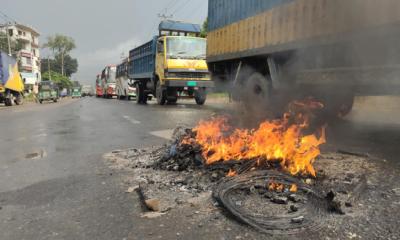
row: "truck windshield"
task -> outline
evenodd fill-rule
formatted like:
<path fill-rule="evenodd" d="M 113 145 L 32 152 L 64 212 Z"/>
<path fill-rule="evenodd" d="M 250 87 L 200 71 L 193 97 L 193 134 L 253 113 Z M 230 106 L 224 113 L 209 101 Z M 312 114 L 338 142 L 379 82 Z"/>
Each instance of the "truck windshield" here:
<path fill-rule="evenodd" d="M 171 59 L 180 59 L 184 58 L 195 59 L 205 59 L 206 55 L 206 39 L 197 38 L 181 37 L 169 37 L 171 38 L 167 38 L 167 57 Z"/>

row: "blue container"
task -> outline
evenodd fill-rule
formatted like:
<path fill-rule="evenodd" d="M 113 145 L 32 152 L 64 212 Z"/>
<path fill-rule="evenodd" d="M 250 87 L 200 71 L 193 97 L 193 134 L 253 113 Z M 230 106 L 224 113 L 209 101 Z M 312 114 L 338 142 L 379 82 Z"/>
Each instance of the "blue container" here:
<path fill-rule="evenodd" d="M 209 32 L 220 28 L 258 14 L 271 9 L 275 7 L 295 1 L 296 0 L 209 0 Z"/>
<path fill-rule="evenodd" d="M 9 71 L 10 67 L 12 67 L 16 64 L 16 60 L 14 57 L 10 57 L 10 56 L 3 52 L 0 52 L 0 84 L 5 85 L 6 83 L 9 79 Z"/>
<path fill-rule="evenodd" d="M 156 52 L 157 37 L 154 37 L 152 40 L 130 51 L 129 54 L 130 61 L 129 63 L 128 72 L 129 78 L 134 79 L 145 79 L 152 78 L 154 74 L 155 70 Z"/>

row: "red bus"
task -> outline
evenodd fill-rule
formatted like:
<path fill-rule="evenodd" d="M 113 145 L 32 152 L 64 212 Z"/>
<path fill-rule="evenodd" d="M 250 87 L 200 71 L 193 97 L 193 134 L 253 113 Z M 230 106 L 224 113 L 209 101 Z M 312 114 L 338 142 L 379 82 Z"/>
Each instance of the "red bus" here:
<path fill-rule="evenodd" d="M 96 97 L 103 97 L 103 92 L 102 81 L 101 76 L 100 74 L 96 76 Z"/>

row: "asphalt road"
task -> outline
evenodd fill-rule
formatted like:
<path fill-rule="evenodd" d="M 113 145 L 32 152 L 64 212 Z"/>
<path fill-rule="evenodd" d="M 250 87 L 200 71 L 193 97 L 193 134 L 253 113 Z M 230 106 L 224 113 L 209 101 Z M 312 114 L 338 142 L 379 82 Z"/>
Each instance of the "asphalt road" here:
<path fill-rule="evenodd" d="M 142 106 L 126 101 L 87 98 L 78 100 L 64 100 L 60 103 L 6 108 L 0 107 L 0 126 L 1 130 L 0 147 L 0 240 L 43 239 L 103 239 L 108 240 L 119 239 L 145 239 L 151 226 L 151 220 L 146 226 L 142 223 L 138 223 L 140 210 L 135 196 L 124 193 L 122 177 L 109 170 L 102 160 L 102 155 L 113 150 L 134 147 L 147 147 L 164 143 L 171 129 L 180 124 L 193 125 L 199 120 L 226 109 L 226 104 L 216 103 L 200 107 L 192 103 L 161 107 L 154 104 Z M 378 111 L 367 104 L 361 102 L 352 115 L 347 119 L 329 128 L 327 149 L 344 149 L 370 153 L 386 159 L 395 167 L 399 167 L 400 120 L 397 102 L 391 108 Z M 197 236 L 201 236 L 201 228 Z"/>

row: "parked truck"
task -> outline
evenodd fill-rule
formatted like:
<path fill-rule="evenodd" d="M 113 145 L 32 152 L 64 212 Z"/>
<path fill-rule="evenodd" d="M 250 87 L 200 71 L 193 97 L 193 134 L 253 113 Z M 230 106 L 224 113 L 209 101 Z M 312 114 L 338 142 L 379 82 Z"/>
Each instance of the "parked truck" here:
<path fill-rule="evenodd" d="M 214 86 L 209 73 L 205 59 L 206 55 L 206 39 L 198 37 L 200 32 L 200 25 L 171 21 L 162 21 L 159 26 L 159 35 L 143 45 L 131 50 L 129 54 L 130 59 L 128 72 L 129 78 L 134 80 L 137 91 L 137 103 L 146 104 L 149 93 L 156 97 L 158 104 L 163 105 L 167 102 L 170 103 L 176 103 L 179 97 L 185 97 L 194 98 L 197 104 L 202 105 L 206 102 L 206 90 Z"/>
<path fill-rule="evenodd" d="M 116 66 L 114 65 L 107 65 L 103 70 L 101 76 L 102 85 L 103 93 L 103 97 L 106 98 L 114 98 L 112 97 L 116 96 Z"/>
<path fill-rule="evenodd" d="M 134 81 L 128 77 L 128 70 L 129 58 L 126 58 L 122 63 L 117 66 L 116 79 L 116 86 L 117 98 L 121 100 L 131 100 L 131 99 L 136 97 L 136 89 L 134 85 Z"/>
<path fill-rule="evenodd" d="M 0 51 L 0 103 L 4 103 L 7 106 L 12 106 L 15 102 L 15 104 L 19 105 L 23 103 L 23 98 L 24 84 L 22 80 L 18 69 L 18 65 L 16 59 L 10 56 L 5 53 Z"/>
<path fill-rule="evenodd" d="M 338 115 L 344 115 L 351 111 L 355 95 L 367 95 L 398 94 L 400 87 L 400 43 L 400 1 L 392 0 L 385 1 L 363 0 L 243 0 L 209 0 L 208 29 L 208 42 L 207 59 L 213 78 L 218 86 L 229 86 L 235 98 L 243 102 L 250 108 L 275 107 L 279 109 L 293 97 L 304 96 L 312 96 L 322 101 L 327 112 Z"/>

